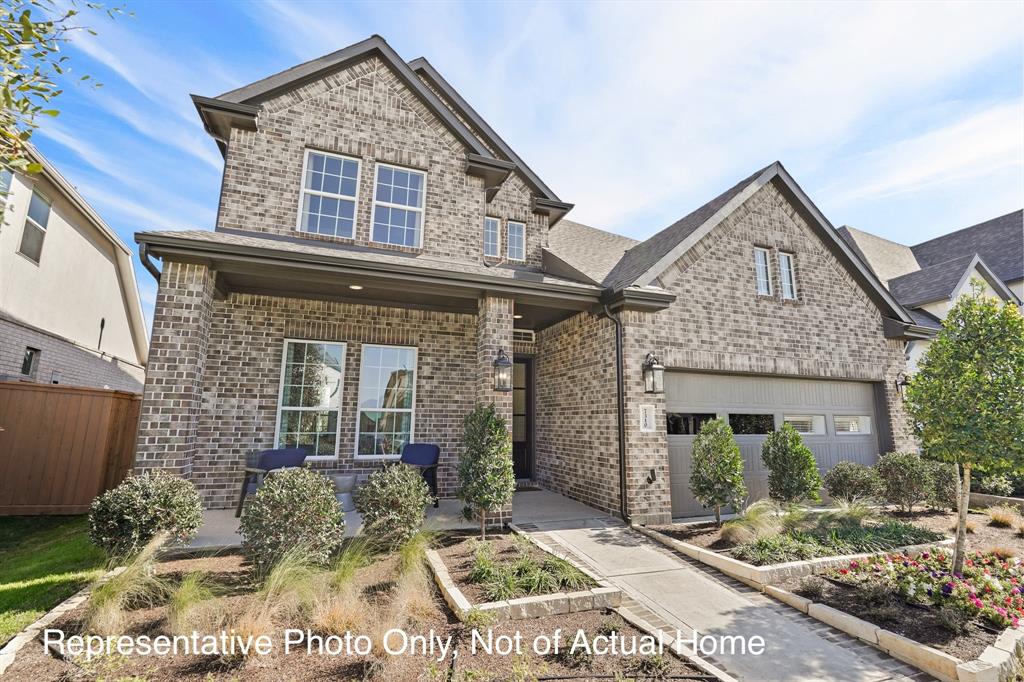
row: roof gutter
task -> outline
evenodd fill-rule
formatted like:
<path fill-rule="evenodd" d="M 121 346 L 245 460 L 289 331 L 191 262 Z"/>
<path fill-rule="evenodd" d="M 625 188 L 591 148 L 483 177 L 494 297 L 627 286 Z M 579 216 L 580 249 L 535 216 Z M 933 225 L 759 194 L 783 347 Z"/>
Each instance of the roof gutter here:
<path fill-rule="evenodd" d="M 138 250 L 140 261 L 146 270 L 154 277 L 157 282 L 160 282 L 162 273 L 155 265 L 150 258 L 148 248 L 148 244 L 145 242 L 140 242 Z"/>
<path fill-rule="evenodd" d="M 627 525 L 631 523 L 628 507 L 627 496 L 626 465 L 625 405 L 623 366 L 623 324 L 617 315 L 613 315 L 607 304 L 602 304 L 603 312 L 615 325 L 616 354 L 616 388 L 617 396 L 618 432 L 619 478 L 620 512 L 623 520 Z"/>

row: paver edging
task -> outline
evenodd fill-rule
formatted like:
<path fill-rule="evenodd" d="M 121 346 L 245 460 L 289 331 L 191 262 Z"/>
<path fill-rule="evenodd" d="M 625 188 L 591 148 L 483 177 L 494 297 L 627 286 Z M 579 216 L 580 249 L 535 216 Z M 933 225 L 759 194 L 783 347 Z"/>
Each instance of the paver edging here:
<path fill-rule="evenodd" d="M 952 538 L 930 543 L 895 548 L 881 552 L 875 552 L 810 559 L 766 566 L 755 566 L 709 550 L 676 539 L 654 530 L 641 526 L 633 526 L 633 528 L 653 540 L 760 590 L 783 579 L 811 575 L 823 569 L 847 564 L 851 561 L 861 560 L 880 555 L 895 553 L 903 553 L 913 556 L 932 549 L 944 550 L 956 542 Z"/>
<path fill-rule="evenodd" d="M 621 602 L 622 591 L 569 557 L 552 549 L 509 524 L 513 531 L 524 535 L 534 544 L 544 551 L 567 561 L 597 583 L 596 587 L 569 593 L 561 592 L 543 595 L 536 595 L 501 601 L 473 605 L 456 585 L 443 561 L 436 550 L 428 550 L 426 554 L 427 562 L 444 599 L 460 621 L 465 621 L 471 611 L 489 613 L 499 620 L 518 620 L 618 607 Z"/>
<path fill-rule="evenodd" d="M 77 608 L 87 599 L 93 588 L 125 570 L 124 567 L 118 567 L 109 571 L 99 578 L 55 606 L 17 634 L 0 649 L 0 675 L 4 674 L 7 669 L 14 663 L 17 652 L 36 637 L 41 631 L 49 626 L 61 616 Z"/>
<path fill-rule="evenodd" d="M 1024 671 L 1024 629 L 1006 628 L 993 645 L 986 648 L 978 659 L 966 662 L 951 655 L 892 632 L 850 614 L 810 600 L 778 587 L 764 586 L 764 593 L 824 623 L 873 646 L 945 682 L 999 682 L 1012 679 L 1015 672 Z"/>

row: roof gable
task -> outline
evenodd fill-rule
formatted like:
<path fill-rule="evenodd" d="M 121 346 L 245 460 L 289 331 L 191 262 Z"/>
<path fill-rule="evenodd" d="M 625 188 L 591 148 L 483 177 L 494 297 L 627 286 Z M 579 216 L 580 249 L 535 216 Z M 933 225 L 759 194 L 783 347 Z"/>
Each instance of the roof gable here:
<path fill-rule="evenodd" d="M 1019 210 L 910 247 L 922 267 L 940 264 L 959 257 L 980 255 L 993 273 L 1005 282 L 1024 279 L 1024 210 Z"/>
<path fill-rule="evenodd" d="M 948 261 L 928 266 L 919 270 L 894 279 L 889 282 L 890 290 L 904 306 L 914 307 L 937 301 L 950 299 L 965 286 L 967 282 L 977 271 L 1003 300 L 1017 301 L 1016 297 L 978 254 L 973 254 L 952 259 Z"/>

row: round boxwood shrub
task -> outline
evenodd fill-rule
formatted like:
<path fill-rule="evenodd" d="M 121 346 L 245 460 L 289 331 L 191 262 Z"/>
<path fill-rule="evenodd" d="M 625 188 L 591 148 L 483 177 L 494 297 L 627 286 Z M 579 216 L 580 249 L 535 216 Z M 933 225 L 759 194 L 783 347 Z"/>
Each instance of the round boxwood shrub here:
<path fill-rule="evenodd" d="M 822 482 L 814 455 L 803 443 L 800 435 L 789 423 L 784 423 L 782 428 L 769 434 L 762 446 L 762 461 L 769 470 L 768 485 L 770 497 L 781 502 L 796 503 L 806 500 L 820 500 L 820 491 Z"/>
<path fill-rule="evenodd" d="M 325 565 L 333 552 L 343 542 L 345 525 L 341 508 L 336 499 L 334 485 L 328 478 L 308 468 L 284 469 L 269 475 L 254 496 L 241 521 L 240 529 L 243 539 L 243 550 L 262 574 L 287 552 L 300 551 L 304 560 L 313 565 Z"/>
<path fill-rule="evenodd" d="M 1011 497 L 1014 492 L 1014 484 L 1007 475 L 995 474 L 982 478 L 980 485 L 981 492 L 992 495 Z"/>
<path fill-rule="evenodd" d="M 929 463 L 915 453 L 903 452 L 892 452 L 881 456 L 875 468 L 882 482 L 884 500 L 889 503 L 900 506 L 908 513 L 912 512 L 914 506 L 928 499 L 931 482 Z"/>
<path fill-rule="evenodd" d="M 956 510 L 958 505 L 957 496 L 959 477 L 956 466 L 950 463 L 931 461 L 927 461 L 929 478 L 927 502 L 931 508 L 939 510 Z"/>
<path fill-rule="evenodd" d="M 103 549 L 112 557 L 123 558 L 132 556 L 138 552 L 159 532 L 166 531 L 174 542 L 184 542 L 192 538 L 202 524 L 202 504 L 194 484 L 190 481 L 161 472 L 148 473 L 130 476 L 116 487 L 98 496 L 91 505 L 89 517 L 90 526 L 89 535 L 92 542 Z"/>
<path fill-rule="evenodd" d="M 824 477 L 824 487 L 831 498 L 850 501 L 854 499 L 869 499 L 878 495 L 881 487 L 881 483 L 876 473 L 871 467 L 851 461 L 845 460 L 837 463 Z"/>
<path fill-rule="evenodd" d="M 425 519 L 425 508 L 434 501 L 419 469 L 405 464 L 397 464 L 382 468 L 372 473 L 365 484 L 357 492 L 355 498 L 356 508 L 361 514 L 366 535 L 383 547 L 394 548 L 404 543 L 420 529 Z"/>

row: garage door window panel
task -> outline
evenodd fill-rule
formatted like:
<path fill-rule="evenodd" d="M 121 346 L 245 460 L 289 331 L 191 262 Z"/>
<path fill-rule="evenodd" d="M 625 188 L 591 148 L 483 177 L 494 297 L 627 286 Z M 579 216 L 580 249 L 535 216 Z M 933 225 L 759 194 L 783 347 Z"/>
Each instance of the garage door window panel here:
<path fill-rule="evenodd" d="M 871 418 L 867 416 L 856 416 L 838 415 L 834 417 L 835 429 L 837 435 L 866 435 L 871 433 Z"/>
<path fill-rule="evenodd" d="M 729 414 L 729 424 L 733 431 L 734 435 L 765 435 L 770 433 L 775 429 L 774 414 L 768 413 L 755 414 L 747 413 Z"/>
<path fill-rule="evenodd" d="M 668 435 L 696 435 L 705 422 L 715 419 L 717 415 L 713 413 L 676 413 L 667 413 L 666 417 L 667 421 L 667 431 Z"/>
<path fill-rule="evenodd" d="M 790 424 L 798 433 L 806 435 L 822 435 L 826 433 L 825 426 L 825 415 L 793 414 L 785 414 L 783 420 L 784 422 Z"/>

